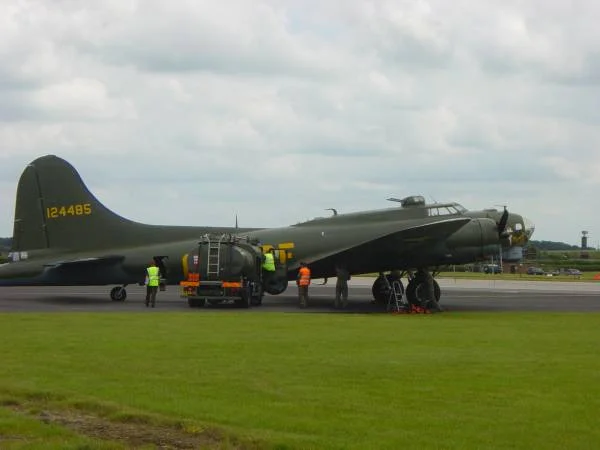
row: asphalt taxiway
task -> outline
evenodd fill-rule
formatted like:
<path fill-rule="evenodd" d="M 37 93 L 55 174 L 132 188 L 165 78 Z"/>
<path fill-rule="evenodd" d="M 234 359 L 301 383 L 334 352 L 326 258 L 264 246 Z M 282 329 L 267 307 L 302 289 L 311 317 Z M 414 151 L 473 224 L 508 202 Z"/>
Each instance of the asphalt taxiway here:
<path fill-rule="evenodd" d="M 600 312 L 600 283 L 576 282 L 510 281 L 489 279 L 483 280 L 466 280 L 447 278 L 437 280 L 442 290 L 441 303 L 446 312 L 487 311 L 545 311 L 568 312 Z M 0 312 L 52 312 L 82 311 L 89 312 L 132 311 L 146 310 L 144 305 L 145 287 L 133 285 L 127 287 L 128 296 L 126 302 L 111 302 L 108 294 L 111 286 L 73 287 L 0 287 Z M 309 292 L 310 300 L 308 309 L 297 308 L 297 288 L 292 284 L 284 294 L 276 296 L 266 295 L 262 306 L 243 311 L 311 312 L 337 312 L 371 313 L 384 312 L 386 307 L 370 304 L 373 278 L 354 277 L 349 283 L 349 306 L 341 312 L 332 308 L 335 280 L 331 280 L 325 285 L 319 285 L 323 280 L 314 280 Z M 185 300 L 179 297 L 179 289 L 175 286 L 168 286 L 166 291 L 158 293 L 156 311 L 242 311 L 230 305 L 190 309 Z"/>

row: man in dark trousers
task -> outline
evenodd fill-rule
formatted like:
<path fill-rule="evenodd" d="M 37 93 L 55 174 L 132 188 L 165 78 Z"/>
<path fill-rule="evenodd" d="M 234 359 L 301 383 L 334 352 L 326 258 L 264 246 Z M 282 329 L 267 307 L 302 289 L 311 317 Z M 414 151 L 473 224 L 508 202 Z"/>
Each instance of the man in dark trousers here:
<path fill-rule="evenodd" d="M 145 304 L 147 308 L 151 303 L 151 307 L 154 308 L 156 301 L 156 297 L 160 282 L 160 270 L 156 265 L 155 261 L 152 261 L 146 271 L 147 282 Z"/>
<path fill-rule="evenodd" d="M 311 272 L 306 263 L 301 262 L 296 282 L 298 286 L 299 299 L 299 303 L 301 308 L 306 308 L 308 301 L 308 288 L 310 284 L 311 280 Z"/>
<path fill-rule="evenodd" d="M 337 278 L 336 282 L 335 295 L 334 307 L 337 309 L 347 307 L 348 301 L 348 281 L 350 278 L 349 272 L 342 264 L 338 264 L 335 269 Z"/>
<path fill-rule="evenodd" d="M 442 312 L 443 310 L 437 301 L 435 294 L 434 279 L 430 272 L 423 269 L 419 269 L 416 275 L 424 280 L 426 294 L 425 295 L 426 298 L 423 307 L 427 308 L 430 312 Z"/>

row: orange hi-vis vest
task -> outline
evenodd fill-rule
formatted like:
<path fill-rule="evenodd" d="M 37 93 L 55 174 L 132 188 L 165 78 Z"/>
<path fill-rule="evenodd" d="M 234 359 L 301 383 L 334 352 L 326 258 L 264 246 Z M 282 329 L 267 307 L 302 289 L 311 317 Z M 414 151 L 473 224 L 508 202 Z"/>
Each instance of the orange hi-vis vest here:
<path fill-rule="evenodd" d="M 310 285 L 311 277 L 311 273 L 309 268 L 307 267 L 301 267 L 299 270 L 299 275 L 300 275 L 298 283 L 299 286 L 306 286 Z"/>

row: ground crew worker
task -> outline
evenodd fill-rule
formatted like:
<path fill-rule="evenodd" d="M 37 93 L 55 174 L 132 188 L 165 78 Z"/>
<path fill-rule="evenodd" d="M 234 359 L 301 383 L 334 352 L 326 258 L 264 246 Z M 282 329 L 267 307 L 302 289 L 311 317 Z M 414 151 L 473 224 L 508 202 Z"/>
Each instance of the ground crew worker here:
<path fill-rule="evenodd" d="M 308 288 L 310 284 L 311 280 L 311 273 L 306 263 L 301 262 L 296 282 L 298 286 L 300 308 L 306 308 L 308 301 Z"/>
<path fill-rule="evenodd" d="M 433 277 L 429 271 L 420 268 L 417 275 L 424 280 L 425 289 L 425 293 L 426 297 L 423 306 L 433 312 L 442 312 L 443 310 L 439 305 L 435 295 L 434 281 Z"/>
<path fill-rule="evenodd" d="M 156 265 L 155 261 L 151 261 L 150 266 L 146 268 L 147 278 L 147 282 L 145 304 L 147 308 L 151 303 L 151 307 L 154 308 L 156 301 L 156 297 L 160 282 L 160 270 Z"/>
<path fill-rule="evenodd" d="M 348 301 L 348 283 L 347 283 L 350 278 L 349 271 L 341 265 L 337 265 L 335 269 L 337 278 L 335 292 L 335 298 L 334 307 L 337 309 L 341 307 L 347 307 Z"/>
<path fill-rule="evenodd" d="M 264 260 L 262 265 L 262 269 L 267 272 L 275 272 L 276 268 L 275 263 L 274 253 L 274 249 L 272 249 L 264 255 Z"/>

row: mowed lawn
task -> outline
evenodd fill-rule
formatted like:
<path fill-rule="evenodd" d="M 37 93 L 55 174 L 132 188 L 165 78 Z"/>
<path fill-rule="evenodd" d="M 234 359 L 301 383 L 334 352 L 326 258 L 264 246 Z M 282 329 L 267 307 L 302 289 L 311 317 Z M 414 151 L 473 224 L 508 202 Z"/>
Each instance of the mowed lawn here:
<path fill-rule="evenodd" d="M 219 427 L 236 436 L 251 437 L 280 448 L 432 448 L 591 449 L 600 447 L 600 314 L 518 313 L 446 313 L 435 315 L 256 313 L 224 311 L 177 313 L 146 311 L 139 313 L 0 314 L 0 394 L 55 392 L 75 401 L 112 405 L 128 410 Z"/>

